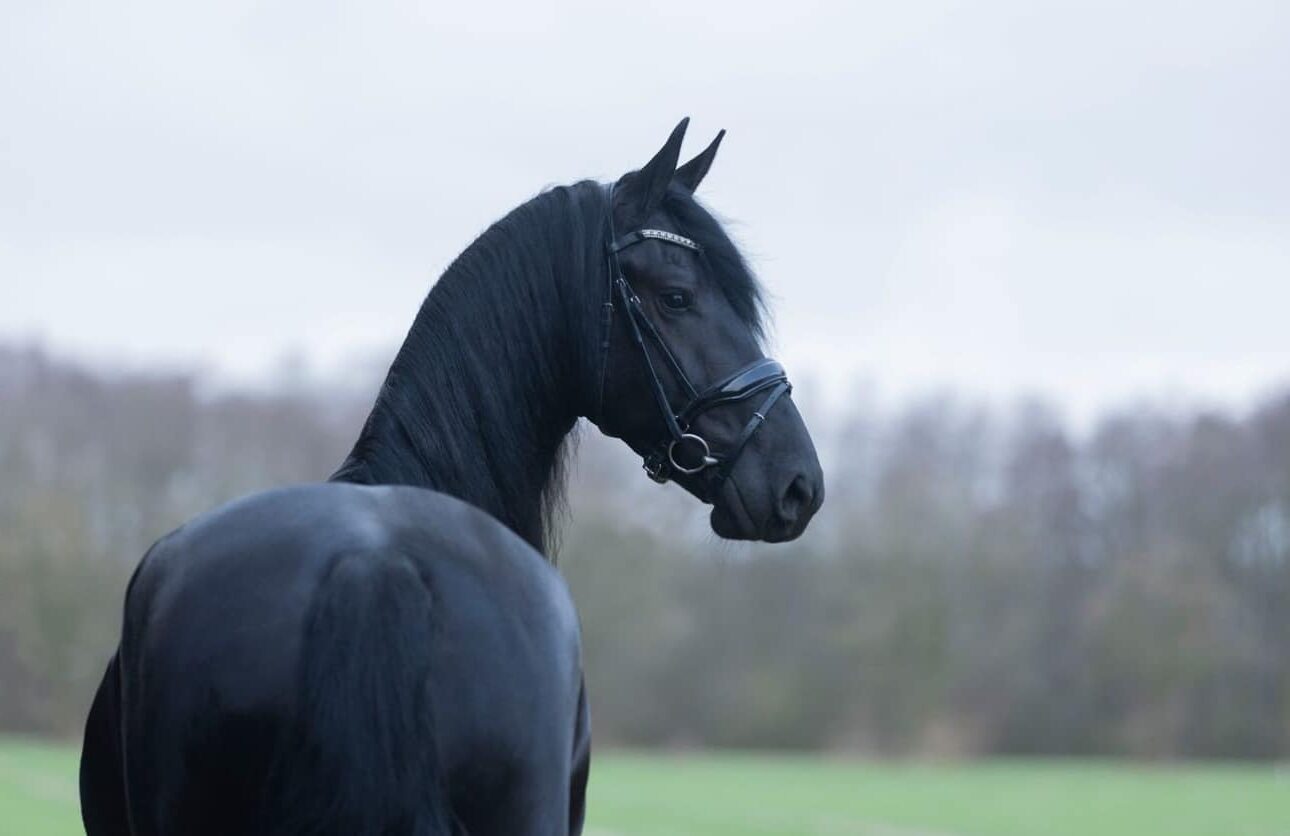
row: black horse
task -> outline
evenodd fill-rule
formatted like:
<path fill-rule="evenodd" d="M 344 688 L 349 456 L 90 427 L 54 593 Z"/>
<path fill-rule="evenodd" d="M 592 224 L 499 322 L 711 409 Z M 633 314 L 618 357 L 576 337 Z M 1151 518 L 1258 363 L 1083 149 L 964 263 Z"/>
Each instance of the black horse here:
<path fill-rule="evenodd" d="M 561 488 L 563 441 L 581 415 L 641 453 L 654 479 L 673 479 L 712 507 L 711 527 L 723 537 L 780 541 L 798 536 L 822 501 L 822 476 L 809 435 L 790 399 L 784 370 L 761 353 L 758 285 L 718 224 L 692 197 L 722 138 L 677 170 L 684 120 L 651 162 L 612 185 L 584 182 L 543 192 L 490 227 L 448 268 L 419 311 L 353 451 L 331 481 L 252 495 L 191 521 L 152 546 L 136 571 L 126 597 L 122 636 L 88 717 L 81 768 L 82 815 L 89 835 L 326 834 L 357 836 L 578 833 L 590 758 L 588 714 L 581 673 L 577 617 L 563 581 L 544 555 L 550 512 Z"/>

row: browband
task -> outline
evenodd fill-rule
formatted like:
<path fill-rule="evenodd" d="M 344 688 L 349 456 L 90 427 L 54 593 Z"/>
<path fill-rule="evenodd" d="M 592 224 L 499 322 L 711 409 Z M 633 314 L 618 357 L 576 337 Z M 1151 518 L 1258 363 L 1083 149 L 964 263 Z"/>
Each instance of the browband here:
<path fill-rule="evenodd" d="M 678 234 L 662 230 L 646 228 L 627 233 L 615 240 L 610 246 L 610 251 L 615 254 L 632 245 L 650 239 L 657 240 L 681 246 L 696 252 L 702 252 L 702 247 L 696 242 Z"/>

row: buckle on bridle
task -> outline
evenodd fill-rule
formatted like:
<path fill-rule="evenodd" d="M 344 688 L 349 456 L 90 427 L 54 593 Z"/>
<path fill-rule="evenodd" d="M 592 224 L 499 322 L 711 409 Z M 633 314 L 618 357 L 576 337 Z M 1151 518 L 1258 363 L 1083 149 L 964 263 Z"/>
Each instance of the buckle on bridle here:
<path fill-rule="evenodd" d="M 717 459 L 711 455 L 709 446 L 705 439 L 693 433 L 683 433 L 680 437 L 670 442 L 667 449 L 668 460 L 673 468 L 681 473 L 689 475 L 697 473 L 708 467 L 719 463 Z M 695 444 L 698 448 L 695 466 L 688 467 L 677 460 L 677 447 L 684 444 Z"/>
<path fill-rule="evenodd" d="M 720 460 L 713 456 L 705 439 L 693 433 L 683 433 L 680 437 L 663 443 L 643 458 L 643 468 L 651 479 L 661 484 L 668 482 L 673 472 L 689 475 L 700 473 L 707 468 L 720 464 Z M 687 445 L 694 447 L 691 455 L 686 452 Z"/>

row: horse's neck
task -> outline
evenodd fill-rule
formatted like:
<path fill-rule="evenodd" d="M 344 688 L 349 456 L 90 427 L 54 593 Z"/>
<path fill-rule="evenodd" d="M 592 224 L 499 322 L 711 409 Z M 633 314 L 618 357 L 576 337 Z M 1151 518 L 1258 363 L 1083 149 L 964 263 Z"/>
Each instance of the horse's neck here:
<path fill-rule="evenodd" d="M 371 484 L 403 484 L 434 489 L 473 503 L 506 524 L 541 551 L 545 546 L 544 509 L 559 464 L 562 444 L 576 417 L 553 391 L 542 393 L 533 384 L 543 376 L 536 371 L 535 356 L 526 352 L 495 353 L 484 338 L 470 341 L 446 311 L 428 314 L 424 307 L 393 365 L 357 443 L 334 479 Z M 415 356 L 422 339 L 438 334 L 449 340 L 467 339 L 458 345 L 463 355 L 489 359 L 486 377 L 470 362 L 459 367 Z"/>
<path fill-rule="evenodd" d="M 522 276 L 492 269 L 485 275 L 468 265 L 492 262 L 469 258 L 478 241 L 448 271 L 427 297 L 392 367 L 357 443 L 333 480 L 373 484 L 403 484 L 430 488 L 461 498 L 492 514 L 541 551 L 545 551 L 546 513 L 559 496 L 563 442 L 575 422 L 582 397 L 577 384 L 586 371 L 577 366 L 587 347 L 576 343 L 582 310 L 564 308 L 590 277 L 561 275 L 558 269 L 530 271 Z"/>

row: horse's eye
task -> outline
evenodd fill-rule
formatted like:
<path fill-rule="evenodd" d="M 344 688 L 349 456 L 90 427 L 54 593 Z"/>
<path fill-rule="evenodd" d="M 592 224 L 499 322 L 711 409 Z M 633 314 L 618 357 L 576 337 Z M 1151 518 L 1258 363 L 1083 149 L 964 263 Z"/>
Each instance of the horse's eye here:
<path fill-rule="evenodd" d="M 688 309 L 692 304 L 693 300 L 692 296 L 688 291 L 682 290 L 669 290 L 661 293 L 661 300 L 664 306 L 669 309 L 679 311 Z"/>

